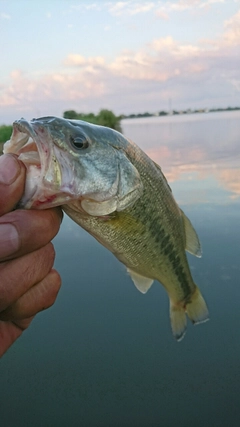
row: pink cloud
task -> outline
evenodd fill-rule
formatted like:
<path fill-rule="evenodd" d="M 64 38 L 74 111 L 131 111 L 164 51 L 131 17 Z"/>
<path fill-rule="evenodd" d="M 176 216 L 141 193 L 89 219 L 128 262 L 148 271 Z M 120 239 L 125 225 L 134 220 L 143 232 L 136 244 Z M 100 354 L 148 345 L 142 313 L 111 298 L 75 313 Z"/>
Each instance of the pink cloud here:
<path fill-rule="evenodd" d="M 155 5 L 154 2 L 150 2 L 148 1 L 144 2 L 136 1 L 131 1 L 127 1 L 109 2 L 107 5 L 109 13 L 115 16 L 126 15 L 135 15 L 140 13 L 144 13 L 154 9 Z"/>
<path fill-rule="evenodd" d="M 224 42 L 228 45 L 233 46 L 239 46 L 240 42 L 240 9 L 232 18 L 226 21 L 225 21 L 224 25 L 225 29 L 223 37 Z"/>
<path fill-rule="evenodd" d="M 93 66 L 93 67 L 102 66 L 104 65 L 105 61 L 103 57 L 99 56 L 91 58 L 86 58 L 81 55 L 77 54 L 70 54 L 66 57 L 64 61 L 64 65 L 71 67 L 76 66 L 76 67 Z"/>

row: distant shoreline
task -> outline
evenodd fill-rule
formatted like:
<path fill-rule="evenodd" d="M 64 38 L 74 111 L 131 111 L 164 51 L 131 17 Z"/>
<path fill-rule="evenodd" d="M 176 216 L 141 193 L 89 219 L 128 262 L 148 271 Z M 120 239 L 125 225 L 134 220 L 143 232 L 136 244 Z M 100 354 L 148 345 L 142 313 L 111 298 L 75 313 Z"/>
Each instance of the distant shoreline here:
<path fill-rule="evenodd" d="M 230 107 L 226 108 L 211 109 L 197 110 L 191 110 L 181 111 L 170 113 L 160 114 L 152 113 L 139 114 L 131 115 L 127 116 L 123 115 L 120 116 L 120 120 L 134 119 L 149 118 L 165 117 L 166 119 L 169 118 L 174 117 L 189 116 L 193 116 L 196 114 L 201 114 L 206 115 L 204 114 L 219 112 L 217 113 L 225 112 L 229 112 L 240 111 L 240 107 Z M 0 141 L 0 155 L 2 154 L 3 146 L 4 142 Z M 9 139 L 8 137 L 6 140 Z"/>
<path fill-rule="evenodd" d="M 180 115 L 197 114 L 201 114 L 201 113 L 205 114 L 215 112 L 225 112 L 240 111 L 240 107 L 229 107 L 225 108 L 216 108 L 206 109 L 208 108 L 200 109 L 192 109 L 182 110 L 162 111 L 154 113 L 150 113 L 148 112 L 135 114 L 125 115 L 121 114 L 121 119 L 131 119 L 135 118 L 154 117 L 160 117 L 169 116 Z"/>

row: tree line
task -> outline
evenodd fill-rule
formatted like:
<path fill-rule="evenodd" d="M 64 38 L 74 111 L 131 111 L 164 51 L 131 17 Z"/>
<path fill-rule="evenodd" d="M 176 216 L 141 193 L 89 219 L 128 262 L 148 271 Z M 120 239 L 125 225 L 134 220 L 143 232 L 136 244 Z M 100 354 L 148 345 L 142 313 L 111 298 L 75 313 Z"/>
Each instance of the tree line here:
<path fill-rule="evenodd" d="M 157 114 L 154 114 L 147 112 L 140 114 L 133 114 L 117 116 L 110 110 L 105 109 L 101 109 L 98 114 L 90 113 L 80 113 L 73 110 L 68 110 L 63 113 L 63 117 L 67 119 L 83 120 L 91 123 L 108 127 L 116 130 L 121 132 L 121 119 L 126 118 L 151 117 L 155 115 L 164 116 L 170 113 L 165 111 L 161 111 Z M 206 110 L 191 110 L 191 109 L 184 111 L 173 111 L 172 114 L 185 114 L 190 113 L 209 112 L 232 111 L 240 110 L 240 107 L 229 107 L 225 108 L 218 108 Z M 2 151 L 2 147 L 3 143 L 10 139 L 12 131 L 12 125 L 2 125 L 0 128 L 0 155 Z"/>
<path fill-rule="evenodd" d="M 98 114 L 90 113 L 84 114 L 86 113 L 79 113 L 74 110 L 68 110 L 63 113 L 63 117 L 67 119 L 81 120 L 86 121 L 90 123 L 105 126 L 114 129 L 121 132 L 121 128 L 120 121 L 122 117 L 123 116 L 116 116 L 111 110 L 103 109 L 101 110 L 100 110 Z"/>

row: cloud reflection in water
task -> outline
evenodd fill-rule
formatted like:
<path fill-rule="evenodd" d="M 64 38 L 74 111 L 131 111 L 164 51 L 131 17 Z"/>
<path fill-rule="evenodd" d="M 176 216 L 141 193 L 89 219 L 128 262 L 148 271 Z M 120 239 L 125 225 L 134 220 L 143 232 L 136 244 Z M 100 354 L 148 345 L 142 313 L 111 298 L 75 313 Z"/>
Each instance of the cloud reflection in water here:
<path fill-rule="evenodd" d="M 239 146 L 240 140 L 240 111 L 232 112 L 200 114 L 148 118 L 122 121 L 122 127 L 124 134 L 138 144 L 155 162 L 159 164 L 173 189 L 175 196 L 179 203 L 187 204 L 192 203 L 225 203 L 239 198 L 240 194 L 240 150 Z M 181 193 L 180 198 L 178 191 Z"/>

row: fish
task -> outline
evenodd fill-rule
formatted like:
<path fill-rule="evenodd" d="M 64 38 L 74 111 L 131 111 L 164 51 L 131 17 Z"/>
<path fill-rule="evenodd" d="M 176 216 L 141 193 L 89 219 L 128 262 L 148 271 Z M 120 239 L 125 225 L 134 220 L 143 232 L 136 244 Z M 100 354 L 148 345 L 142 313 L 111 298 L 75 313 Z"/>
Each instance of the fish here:
<path fill-rule="evenodd" d="M 136 287 L 144 295 L 156 280 L 163 285 L 168 295 L 171 328 L 174 337 L 179 341 L 185 336 L 188 317 L 194 325 L 209 320 L 209 312 L 205 301 L 199 289 L 193 280 L 185 251 L 201 258 L 201 246 L 197 234 L 190 221 L 175 201 L 170 187 L 160 167 L 143 152 L 137 145 L 115 130 L 78 120 L 69 120 L 52 116 L 28 120 L 22 119 L 14 121 L 12 136 L 4 145 L 4 153 L 15 153 L 26 166 L 26 181 L 24 194 L 17 207 L 25 209 L 45 209 L 59 205 L 69 217 L 88 232 L 101 244 L 113 253 L 118 260 L 126 266 L 127 271 Z"/>

